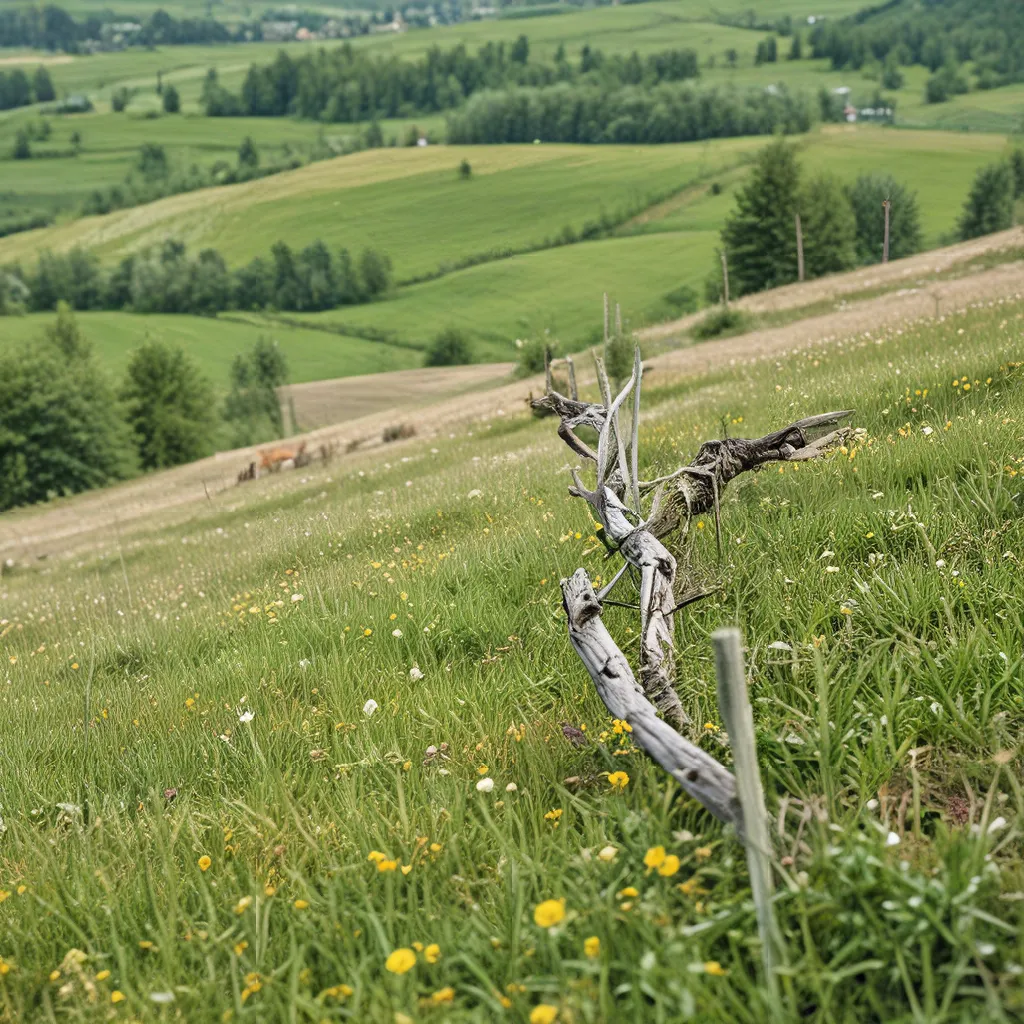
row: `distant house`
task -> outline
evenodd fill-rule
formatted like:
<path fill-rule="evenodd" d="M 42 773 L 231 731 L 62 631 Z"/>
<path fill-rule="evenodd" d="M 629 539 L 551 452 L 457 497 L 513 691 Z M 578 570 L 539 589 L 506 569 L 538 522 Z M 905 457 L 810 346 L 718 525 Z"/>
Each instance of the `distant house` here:
<path fill-rule="evenodd" d="M 273 42 L 289 41 L 295 39 L 298 29 L 298 21 L 266 21 L 261 24 L 262 37 L 264 41 Z"/>
<path fill-rule="evenodd" d="M 400 33 L 406 30 L 407 24 L 401 14 L 396 12 L 391 22 L 385 23 L 372 24 L 370 27 L 370 33 L 382 33 L 391 32 Z"/>
<path fill-rule="evenodd" d="M 844 107 L 843 113 L 847 122 L 852 123 L 856 122 L 858 115 L 857 109 L 848 103 Z"/>

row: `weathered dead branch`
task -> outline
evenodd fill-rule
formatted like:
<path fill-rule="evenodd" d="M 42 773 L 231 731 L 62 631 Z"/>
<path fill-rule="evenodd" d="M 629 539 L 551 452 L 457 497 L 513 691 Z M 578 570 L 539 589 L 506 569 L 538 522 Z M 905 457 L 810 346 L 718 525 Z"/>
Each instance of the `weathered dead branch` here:
<path fill-rule="evenodd" d="M 592 679 L 599 695 L 612 715 L 630 724 L 635 742 L 678 781 L 685 791 L 698 800 L 720 820 L 740 824 L 735 781 L 731 773 L 711 756 L 682 737 L 659 717 L 636 680 L 625 657 L 610 635 L 601 618 L 601 605 L 585 570 L 581 568 L 569 578 L 561 581 L 564 606 L 567 614 L 570 639 Z"/>
<path fill-rule="evenodd" d="M 771 461 L 802 461 L 820 456 L 832 445 L 846 436 L 845 428 L 831 429 L 851 413 L 838 411 L 804 419 L 758 439 L 727 438 L 704 443 L 691 463 L 653 481 L 641 482 L 638 478 L 640 395 L 643 369 L 639 349 L 635 351 L 633 375 L 614 400 L 601 359 L 595 359 L 601 403 L 582 402 L 577 395 L 575 368 L 570 367 L 571 398 L 553 389 L 550 363 L 547 367 L 547 392 L 533 404 L 559 416 L 558 432 L 570 449 L 596 467 L 596 484 L 591 491 L 574 469 L 571 493 L 588 501 L 602 529 L 602 539 L 610 551 L 621 554 L 626 563 L 600 593 L 593 595 L 597 612 L 629 565 L 639 572 L 640 596 L 639 680 L 646 698 L 680 732 L 689 721 L 675 688 L 674 615 L 682 606 L 707 594 L 689 586 L 680 601 L 675 594 L 677 564 L 661 539 L 685 526 L 691 517 L 714 511 L 720 548 L 720 492 L 735 476 Z M 620 412 L 631 392 L 633 396 L 630 444 L 620 423 Z M 598 446 L 596 451 L 575 433 L 584 425 L 598 432 Z M 645 521 L 641 503 L 642 496 L 653 491 L 653 501 Z M 595 616 L 590 608 L 587 622 Z"/>

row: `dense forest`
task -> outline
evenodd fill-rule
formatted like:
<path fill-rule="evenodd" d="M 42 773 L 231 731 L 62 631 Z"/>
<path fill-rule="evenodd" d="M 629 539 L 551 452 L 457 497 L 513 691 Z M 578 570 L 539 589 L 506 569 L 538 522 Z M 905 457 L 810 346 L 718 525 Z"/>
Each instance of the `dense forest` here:
<path fill-rule="evenodd" d="M 810 36 L 813 57 L 830 59 L 833 67 L 858 69 L 871 62 L 924 65 L 941 79 L 952 79 L 952 91 L 966 91 L 966 81 L 956 81 L 957 65 L 972 61 L 979 88 L 992 88 L 1024 79 L 1024 4 L 1017 0 L 895 0 L 841 21 L 825 21 L 815 26 Z M 929 99 L 946 98 L 934 86 Z"/>
<path fill-rule="evenodd" d="M 62 302 L 77 310 L 111 309 L 146 313 L 213 314 L 230 309 L 312 311 L 372 301 L 388 292 L 392 284 L 391 258 L 369 247 L 355 260 L 345 248 L 335 253 L 319 239 L 297 252 L 283 242 L 275 243 L 268 257 L 258 257 L 232 272 L 219 252 L 209 247 L 191 257 L 182 243 L 170 239 L 152 250 L 128 256 L 108 271 L 90 251 L 76 248 L 65 254 L 42 252 L 33 268 L 23 269 L 17 265 L 0 268 L 0 314 L 52 310 Z"/>
<path fill-rule="evenodd" d="M 340 122 L 419 115 L 452 109 L 480 91 L 522 86 L 542 87 L 562 83 L 586 83 L 606 89 L 628 85 L 650 87 L 699 76 L 697 54 L 689 49 L 667 51 L 646 55 L 608 55 L 584 45 L 576 62 L 570 60 L 561 46 L 551 62 L 530 62 L 528 38 L 521 36 L 511 45 L 488 43 L 473 56 L 463 44 L 445 51 L 435 47 L 417 61 L 372 56 L 348 44 L 329 51 L 323 49 L 294 58 L 281 51 L 272 63 L 250 67 L 239 96 L 231 93 L 214 80 L 208 81 L 202 96 L 206 111 L 210 116 L 295 116 Z"/>
<path fill-rule="evenodd" d="M 696 89 L 686 84 L 661 84 L 649 90 L 638 86 L 606 87 L 599 84 L 560 84 L 544 88 L 522 88 L 483 92 L 471 98 L 464 107 L 449 115 L 447 140 L 453 144 L 529 142 L 539 138 L 547 142 L 596 143 L 658 143 L 681 142 L 720 137 L 808 131 L 815 115 L 811 103 L 782 89 L 743 92 Z"/>

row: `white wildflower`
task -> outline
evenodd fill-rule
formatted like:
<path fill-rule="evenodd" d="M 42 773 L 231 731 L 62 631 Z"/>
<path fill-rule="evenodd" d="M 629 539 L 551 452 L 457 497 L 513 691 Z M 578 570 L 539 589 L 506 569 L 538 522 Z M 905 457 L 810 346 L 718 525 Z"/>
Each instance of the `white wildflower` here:
<path fill-rule="evenodd" d="M 379 706 L 375 700 L 371 698 L 364 704 L 363 709 L 364 714 L 369 717 L 373 715 Z"/>
<path fill-rule="evenodd" d="M 518 788 L 516 783 L 511 782 L 506 785 L 506 792 L 511 793 L 516 792 Z"/>
<path fill-rule="evenodd" d="M 239 713 L 238 717 L 241 724 L 246 724 L 252 721 L 255 716 L 255 712 L 249 709 Z"/>
<path fill-rule="evenodd" d="M 396 638 L 402 638 L 403 635 L 401 629 L 396 628 L 392 632 L 392 636 Z"/>
<path fill-rule="evenodd" d="M 616 859 L 618 852 L 617 848 L 611 845 L 607 845 L 598 852 L 598 858 L 604 862 L 609 863 Z"/>
<path fill-rule="evenodd" d="M 420 668 L 415 664 L 409 671 L 409 678 L 413 681 L 418 681 L 424 679 L 424 674 Z"/>
<path fill-rule="evenodd" d="M 890 831 L 886 838 L 886 846 L 891 847 L 899 845 L 901 841 L 900 837 L 897 833 Z"/>
<path fill-rule="evenodd" d="M 304 600 L 304 596 L 299 593 L 293 593 L 291 596 L 291 601 L 294 603 Z"/>
<path fill-rule="evenodd" d="M 494 787 L 494 780 L 488 776 L 479 780 L 476 784 L 476 788 L 479 792 L 490 793 Z"/>

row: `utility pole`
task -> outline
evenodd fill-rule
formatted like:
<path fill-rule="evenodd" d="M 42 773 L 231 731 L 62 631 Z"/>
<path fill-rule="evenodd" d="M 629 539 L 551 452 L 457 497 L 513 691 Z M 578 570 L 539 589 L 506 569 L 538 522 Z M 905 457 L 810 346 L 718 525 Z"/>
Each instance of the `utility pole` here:
<path fill-rule="evenodd" d="M 883 256 L 882 260 L 883 264 L 888 263 L 889 259 L 890 239 L 890 220 L 891 202 L 888 198 L 883 201 L 884 217 L 884 229 Z"/>
<path fill-rule="evenodd" d="M 798 281 L 803 282 L 805 278 L 805 270 L 803 240 L 802 232 L 801 219 L 798 212 L 795 216 L 795 221 L 797 252 L 798 272 Z"/>

